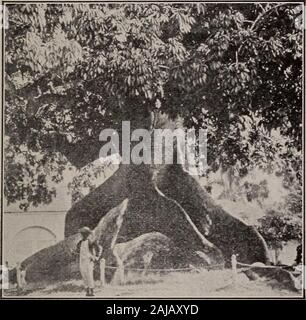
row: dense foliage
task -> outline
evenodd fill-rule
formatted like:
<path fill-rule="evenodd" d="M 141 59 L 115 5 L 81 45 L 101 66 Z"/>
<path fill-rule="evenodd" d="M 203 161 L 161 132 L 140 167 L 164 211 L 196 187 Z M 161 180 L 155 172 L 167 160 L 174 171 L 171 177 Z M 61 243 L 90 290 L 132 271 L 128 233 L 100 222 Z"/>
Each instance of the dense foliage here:
<path fill-rule="evenodd" d="M 8 202 L 21 201 L 25 207 L 51 201 L 54 194 L 51 181 L 60 182 L 67 158 L 74 166 L 81 167 L 99 157 L 96 147 L 101 129 L 108 127 L 119 128 L 122 119 L 132 119 L 135 114 L 144 115 L 153 110 L 164 112 L 173 118 L 182 117 L 187 127 L 208 127 L 208 160 L 211 168 L 238 166 L 239 174 L 244 175 L 253 165 L 272 166 L 276 152 L 281 160 L 281 171 L 293 166 L 295 172 L 300 172 L 301 167 L 302 107 L 302 31 L 296 22 L 300 14 L 296 4 L 149 4 L 8 4 L 9 26 L 5 33 L 5 78 L 6 82 L 5 129 L 7 137 L 5 167 L 5 192 Z M 271 132 L 276 130 L 280 138 L 277 143 L 271 143 Z"/>
<path fill-rule="evenodd" d="M 291 240 L 297 240 L 301 241 L 302 237 L 302 194 L 301 189 L 296 193 L 290 193 L 286 199 L 285 203 L 281 207 L 274 210 L 269 210 L 263 218 L 259 219 L 259 230 L 269 245 L 276 248 L 287 242 Z"/>

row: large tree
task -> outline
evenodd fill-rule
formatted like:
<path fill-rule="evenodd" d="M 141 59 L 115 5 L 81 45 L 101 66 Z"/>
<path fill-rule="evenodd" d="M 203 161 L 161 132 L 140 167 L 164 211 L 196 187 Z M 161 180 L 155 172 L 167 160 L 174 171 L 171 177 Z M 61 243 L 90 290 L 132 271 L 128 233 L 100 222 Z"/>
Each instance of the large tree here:
<path fill-rule="evenodd" d="M 273 165 L 273 151 L 269 145 L 269 134 L 276 129 L 289 141 L 283 157 L 288 163 L 300 164 L 292 150 L 301 150 L 302 84 L 302 32 L 297 23 L 299 13 L 295 4 L 75 4 L 8 4 L 9 28 L 5 33 L 5 131 L 7 138 L 5 164 L 5 192 L 8 202 L 20 201 L 24 207 L 51 201 L 55 195 L 51 181 L 60 182 L 67 162 L 80 169 L 98 158 L 101 145 L 97 137 L 103 128 L 113 128 L 120 132 L 122 120 L 130 120 L 132 128 L 174 128 L 180 120 L 186 128 L 208 128 L 208 162 L 210 170 L 225 169 L 238 163 L 241 174 L 245 174 L 254 158 L 269 166 Z M 112 177 L 80 201 L 68 212 L 66 222 L 66 236 L 73 234 L 83 225 L 96 226 L 102 216 L 125 199 L 129 199 L 128 209 L 119 238 L 129 240 L 145 232 L 158 231 L 170 237 L 184 254 L 193 251 L 221 251 L 227 258 L 234 252 L 239 252 L 241 259 L 248 262 L 267 261 L 265 245 L 258 233 L 216 206 L 193 178 L 179 164 L 158 166 L 122 164 Z M 258 155 L 264 153 L 266 159 L 262 162 Z M 251 123 L 247 128 L 248 138 L 245 137 L 246 122 Z"/>

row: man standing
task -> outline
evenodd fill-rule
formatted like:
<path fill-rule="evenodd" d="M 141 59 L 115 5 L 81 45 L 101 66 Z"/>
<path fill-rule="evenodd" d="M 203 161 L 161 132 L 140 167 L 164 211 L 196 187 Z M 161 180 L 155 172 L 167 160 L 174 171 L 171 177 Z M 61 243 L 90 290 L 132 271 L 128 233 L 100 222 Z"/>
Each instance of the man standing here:
<path fill-rule="evenodd" d="M 19 296 L 23 291 L 25 288 L 27 283 L 26 282 L 26 271 L 22 264 L 18 262 L 17 262 L 16 266 L 16 270 L 17 286 L 17 292 Z"/>
<path fill-rule="evenodd" d="M 94 287 L 94 279 L 93 275 L 94 269 L 94 263 L 98 258 L 95 252 L 95 246 L 99 247 L 95 242 L 93 238 L 93 233 L 90 228 L 84 227 L 80 230 L 81 236 L 82 234 L 82 239 L 80 243 L 79 254 L 79 262 L 80 272 L 82 276 L 86 290 L 86 296 L 95 296 L 93 291 Z"/>

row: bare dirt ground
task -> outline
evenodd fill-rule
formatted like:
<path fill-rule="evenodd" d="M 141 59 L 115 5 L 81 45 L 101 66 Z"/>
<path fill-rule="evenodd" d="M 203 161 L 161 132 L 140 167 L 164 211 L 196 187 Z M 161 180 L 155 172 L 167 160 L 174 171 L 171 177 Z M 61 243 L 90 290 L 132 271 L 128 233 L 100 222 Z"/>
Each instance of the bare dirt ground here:
<path fill-rule="evenodd" d="M 167 298 L 181 298 L 245 297 L 301 297 L 302 292 L 294 291 L 287 288 L 283 285 L 273 280 L 261 279 L 255 281 L 251 281 L 243 274 L 238 274 L 235 282 L 231 270 L 216 270 L 214 271 L 202 271 L 198 273 L 170 273 L 166 275 L 156 274 L 149 274 L 144 276 L 140 274 L 128 274 L 124 285 L 109 284 L 101 287 L 99 281 L 96 282 L 95 297 L 100 298 L 108 298 L 117 297 L 128 298 L 130 297 L 135 298 L 139 297 L 154 298 L 162 297 Z M 81 280 L 74 280 L 58 283 L 41 283 L 34 286 L 29 284 L 25 292 L 21 293 L 23 297 L 34 298 L 70 298 L 81 298 L 85 297 L 84 288 Z M 10 290 L 5 294 L 10 297 L 16 297 L 16 290 Z"/>

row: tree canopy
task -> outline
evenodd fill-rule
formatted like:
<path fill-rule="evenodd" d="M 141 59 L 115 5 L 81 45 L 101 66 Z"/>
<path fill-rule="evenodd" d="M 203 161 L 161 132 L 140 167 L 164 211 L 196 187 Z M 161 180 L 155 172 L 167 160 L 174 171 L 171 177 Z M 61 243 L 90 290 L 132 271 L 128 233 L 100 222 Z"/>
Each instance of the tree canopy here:
<path fill-rule="evenodd" d="M 144 116 L 151 111 L 165 113 L 171 118 L 182 117 L 185 127 L 208 128 L 208 159 L 211 169 L 238 165 L 242 175 L 253 165 L 268 167 L 275 164 L 283 171 L 290 165 L 297 172 L 301 173 L 302 120 L 302 30 L 296 22 L 300 14 L 296 4 L 165 4 L 74 4 L 8 4 L 9 27 L 5 32 L 5 131 L 7 138 L 5 157 L 5 192 L 8 202 L 22 201 L 25 207 L 51 201 L 56 192 L 50 187 L 50 181 L 60 182 L 67 161 L 80 168 L 96 159 L 100 145 L 98 139 L 100 131 L 104 128 L 119 128 L 122 121 Z"/>

